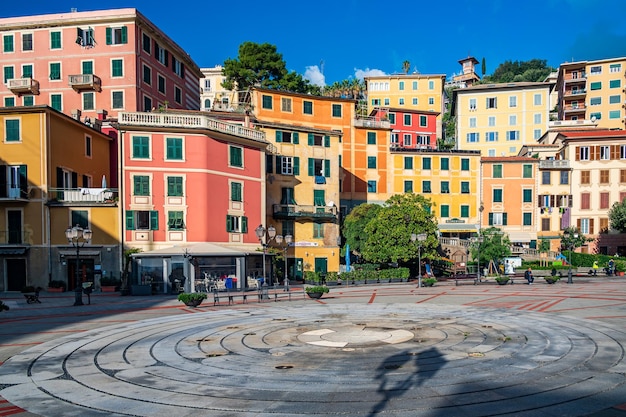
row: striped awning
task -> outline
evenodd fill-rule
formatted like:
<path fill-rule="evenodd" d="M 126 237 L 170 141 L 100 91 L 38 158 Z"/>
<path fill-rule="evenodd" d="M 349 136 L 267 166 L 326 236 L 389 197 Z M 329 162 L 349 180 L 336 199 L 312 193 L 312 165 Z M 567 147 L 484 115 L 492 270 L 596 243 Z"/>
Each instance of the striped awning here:
<path fill-rule="evenodd" d="M 471 233 L 478 232 L 479 228 L 478 224 L 454 223 L 446 223 L 440 224 L 438 226 L 439 231 L 443 233 Z"/>

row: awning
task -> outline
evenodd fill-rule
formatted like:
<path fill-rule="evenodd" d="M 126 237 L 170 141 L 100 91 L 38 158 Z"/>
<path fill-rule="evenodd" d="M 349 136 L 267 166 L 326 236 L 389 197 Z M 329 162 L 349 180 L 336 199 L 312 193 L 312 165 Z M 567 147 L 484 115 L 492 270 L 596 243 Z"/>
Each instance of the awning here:
<path fill-rule="evenodd" d="M 262 249 L 257 245 L 242 246 L 230 245 L 221 245 L 205 242 L 204 243 L 188 244 L 170 247 L 144 252 L 136 253 L 131 256 L 135 258 L 148 257 L 164 257 L 181 256 L 185 255 L 197 257 L 208 256 L 236 256 L 243 257 L 251 254 L 258 255 L 262 255 Z"/>
<path fill-rule="evenodd" d="M 473 233 L 478 232 L 479 226 L 475 224 L 455 223 L 447 223 L 443 224 L 439 224 L 438 227 L 440 232 L 445 233 Z"/>
<path fill-rule="evenodd" d="M 510 241 L 513 243 L 528 243 L 532 240 L 537 240 L 537 236 L 536 232 L 527 232 L 515 231 L 513 232 L 505 232 L 508 236 Z"/>
<path fill-rule="evenodd" d="M 24 255 L 26 252 L 27 248 L 11 247 L 13 248 L 1 248 L 0 251 L 0 256 L 13 255 Z"/>
<path fill-rule="evenodd" d="M 79 256 L 98 256 L 102 253 L 100 251 L 88 250 L 84 250 L 80 249 Z M 59 254 L 63 256 L 71 257 L 76 255 L 76 250 L 59 250 Z"/>

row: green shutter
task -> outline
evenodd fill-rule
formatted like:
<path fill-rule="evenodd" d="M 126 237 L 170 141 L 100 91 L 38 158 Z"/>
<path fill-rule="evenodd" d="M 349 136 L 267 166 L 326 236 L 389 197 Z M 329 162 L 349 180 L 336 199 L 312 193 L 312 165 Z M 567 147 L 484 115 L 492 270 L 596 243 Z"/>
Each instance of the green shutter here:
<path fill-rule="evenodd" d="M 121 29 L 121 42 L 122 44 L 126 44 L 127 42 L 127 27 L 125 26 L 124 25 Z"/>
<path fill-rule="evenodd" d="M 315 166 L 313 158 L 308 158 L 308 175 L 311 176 L 315 176 L 314 167 Z"/>
<path fill-rule="evenodd" d="M 106 43 L 107 45 L 111 45 L 112 43 L 112 28 L 108 27 L 106 29 Z"/>
<path fill-rule="evenodd" d="M 294 157 L 293 160 L 293 174 L 296 175 L 300 175 L 300 166 L 299 157 Z"/>
<path fill-rule="evenodd" d="M 277 130 L 275 133 L 276 138 L 276 142 L 282 142 L 282 131 Z"/>
<path fill-rule="evenodd" d="M 242 229 L 241 232 L 243 233 L 247 233 L 248 231 L 248 221 L 247 217 L 243 216 L 241 218 L 241 225 Z"/>
<path fill-rule="evenodd" d="M 328 178 L 329 176 L 330 178 L 330 160 L 324 160 L 324 176 Z"/>
<path fill-rule="evenodd" d="M 507 213 L 503 213 L 502 218 L 503 216 L 503 226 L 506 226 L 507 224 Z"/>
<path fill-rule="evenodd" d="M 308 136 L 308 144 L 309 146 L 313 146 L 314 144 L 314 135 L 311 133 L 309 133 Z"/>
<path fill-rule="evenodd" d="M 27 169 L 27 165 L 19 165 L 19 179 L 20 185 L 19 183 L 22 198 L 27 198 L 28 194 L 28 188 Z"/>
<path fill-rule="evenodd" d="M 135 222 L 134 211 L 130 210 L 126 211 L 126 229 L 129 230 L 135 230 Z"/>
<path fill-rule="evenodd" d="M 299 134 L 298 132 L 294 132 L 292 135 L 292 140 L 293 144 L 299 144 Z"/>
<path fill-rule="evenodd" d="M 282 174 L 283 172 L 282 156 L 278 155 L 276 157 L 276 173 L 278 174 Z"/>
<path fill-rule="evenodd" d="M 330 147 L 330 136 L 324 136 L 324 146 L 326 147 Z"/>
<path fill-rule="evenodd" d="M 150 230 L 157 230 L 159 229 L 158 220 L 158 211 L 153 211 L 150 211 Z"/>
<path fill-rule="evenodd" d="M 266 157 L 266 173 L 273 173 L 273 155 L 269 154 L 267 154 Z"/>
<path fill-rule="evenodd" d="M 232 224 L 231 217 L 232 216 L 228 215 L 226 217 L 226 228 L 227 232 L 232 232 L 232 227 L 231 229 Z"/>
<path fill-rule="evenodd" d="M 489 213 L 488 219 L 488 223 L 489 225 L 493 225 L 493 213 Z"/>

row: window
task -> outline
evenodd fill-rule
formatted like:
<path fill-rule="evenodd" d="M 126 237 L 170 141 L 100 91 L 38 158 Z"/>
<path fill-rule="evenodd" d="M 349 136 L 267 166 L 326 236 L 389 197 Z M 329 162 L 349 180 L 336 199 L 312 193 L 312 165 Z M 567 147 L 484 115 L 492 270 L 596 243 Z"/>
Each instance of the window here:
<path fill-rule="evenodd" d="M 396 114 L 394 113 L 389 113 L 388 115 L 390 124 L 393 125 L 397 124 L 396 123 Z"/>
<path fill-rule="evenodd" d="M 551 223 L 550 220 L 552 220 L 548 217 L 549 218 L 542 218 L 541 221 L 541 230 L 544 231 L 550 231 L 551 226 L 550 223 Z"/>
<path fill-rule="evenodd" d="M 418 82 L 416 81 L 412 81 L 412 88 L 413 90 L 417 90 L 418 88 Z"/>
<path fill-rule="evenodd" d="M 177 86 L 175 86 L 174 89 L 174 98 L 176 103 L 181 104 L 182 104 L 182 90 Z"/>
<path fill-rule="evenodd" d="M 467 133 L 467 142 L 471 143 L 475 143 L 479 142 L 479 133 L 477 132 L 473 132 L 475 133 Z"/>
<path fill-rule="evenodd" d="M 620 159 L 626 159 L 626 145 L 620 145 Z"/>
<path fill-rule="evenodd" d="M 421 115 L 419 117 L 419 126 L 422 127 L 426 127 L 428 126 L 427 121 L 427 116 Z"/>
<path fill-rule="evenodd" d="M 308 136 L 308 145 L 311 146 L 319 146 L 330 147 L 330 136 L 324 136 L 317 134 L 309 133 Z"/>
<path fill-rule="evenodd" d="M 428 104 L 430 105 L 434 105 L 435 99 L 433 97 L 429 97 L 428 100 Z"/>
<path fill-rule="evenodd" d="M 133 178 L 133 195 L 138 196 L 150 196 L 150 176 L 136 175 Z"/>
<path fill-rule="evenodd" d="M 592 112 L 594 113 L 590 113 L 590 118 L 594 120 L 600 120 L 602 117 L 602 113 L 600 112 Z"/>
<path fill-rule="evenodd" d="M 403 117 L 404 122 L 403 122 L 405 126 L 411 126 L 411 115 L 409 114 L 404 114 L 404 119 Z"/>
<path fill-rule="evenodd" d="M 534 106 L 535 104 L 537 106 L 542 105 L 542 95 L 540 94 L 534 94 L 533 98 L 534 102 Z"/>
<path fill-rule="evenodd" d="M 476 110 L 477 104 L 476 105 L 476 100 L 475 98 L 471 98 L 469 101 L 469 110 Z"/>
<path fill-rule="evenodd" d="M 523 189 L 523 202 L 526 203 L 532 203 L 533 199 L 532 197 L 533 197 L 532 189 Z"/>
<path fill-rule="evenodd" d="M 169 55 L 169 54 L 167 50 L 163 48 L 157 43 L 155 42 L 154 47 L 155 45 L 155 56 L 160 63 L 166 66 L 168 66 L 169 60 L 168 61 Z"/>
<path fill-rule="evenodd" d="M 393 145 L 397 145 L 399 142 L 398 133 L 391 133 L 391 144 Z"/>
<path fill-rule="evenodd" d="M 610 171 L 608 170 L 600 170 L 600 184 L 607 184 L 609 183 L 610 175 Z"/>
<path fill-rule="evenodd" d="M 341 104 L 332 104 L 332 117 L 342 117 L 342 108 Z"/>
<path fill-rule="evenodd" d="M 3 52 L 5 53 L 9 53 L 14 52 L 14 36 L 12 35 L 4 35 L 3 38 Z"/>
<path fill-rule="evenodd" d="M 32 51 L 33 49 L 33 34 L 31 33 L 25 33 L 23 34 L 22 35 L 22 51 Z"/>
<path fill-rule="evenodd" d="M 247 225 L 248 221 L 247 217 L 243 216 L 236 216 L 226 215 L 227 231 L 229 233 L 248 233 L 248 227 Z"/>
<path fill-rule="evenodd" d="M 299 157 L 291 157 L 283 156 L 279 158 L 279 162 L 277 168 L 280 174 L 285 175 L 299 175 Z"/>
<path fill-rule="evenodd" d="M 294 189 L 289 187 L 285 187 L 281 188 L 281 199 L 280 204 L 283 205 L 297 205 L 297 204 L 294 197 Z"/>
<path fill-rule="evenodd" d="M 441 192 L 442 194 L 446 194 L 450 193 L 449 181 L 441 181 Z"/>
<path fill-rule="evenodd" d="M 61 63 L 57 62 L 53 63 L 50 63 L 49 65 L 50 75 L 49 73 L 50 80 L 61 80 Z"/>
<path fill-rule="evenodd" d="M 243 167 L 243 148 L 234 146 L 229 146 L 229 166 L 234 167 Z"/>
<path fill-rule="evenodd" d="M 496 120 L 495 116 L 489 116 L 488 119 L 488 126 L 493 127 L 496 125 Z"/>
<path fill-rule="evenodd" d="M 289 143 L 298 144 L 299 142 L 299 134 L 298 132 L 294 132 L 282 131 L 278 130 L 275 132 L 276 142 L 279 143 Z M 321 138 L 320 141 L 321 142 Z M 321 143 L 320 144 L 321 147 Z"/>
<path fill-rule="evenodd" d="M 83 93 L 83 110 L 95 110 L 95 96 L 93 92 L 87 92 Z"/>
<path fill-rule="evenodd" d="M 610 64 L 610 72 L 613 73 L 620 72 L 621 70 L 621 64 L 617 63 L 619 64 Z"/>
<path fill-rule="evenodd" d="M 404 192 L 407 193 L 412 193 L 413 191 L 413 181 L 411 180 L 405 180 L 404 183 Z"/>
<path fill-rule="evenodd" d="M 601 97 L 592 97 L 594 98 L 590 98 L 590 106 L 594 106 L 601 105 L 602 100 Z"/>
<path fill-rule="evenodd" d="M 172 57 L 172 69 L 174 73 L 178 76 L 182 78 L 184 78 L 184 65 L 174 57 Z"/>
<path fill-rule="evenodd" d="M 569 171 L 561 171 L 560 174 L 560 183 L 561 185 L 565 185 L 569 184 Z"/>
<path fill-rule="evenodd" d="M 77 28 L 77 37 L 75 43 L 84 47 L 90 47 L 94 46 L 95 42 L 94 35 L 94 29 L 90 27 L 86 29 Z"/>
<path fill-rule="evenodd" d="M 528 226 L 532 225 L 532 213 L 526 212 L 524 213 L 523 214 L 523 224 L 524 226 Z"/>
<path fill-rule="evenodd" d="M 313 238 L 316 239 L 320 239 L 324 237 L 324 227 L 323 223 L 318 222 L 314 222 L 313 225 Z"/>
<path fill-rule="evenodd" d="M 239 182 L 234 182 L 234 181 L 229 185 L 231 185 L 230 190 L 230 200 L 236 202 L 241 202 L 243 201 L 243 197 L 242 192 L 243 184 Z"/>
<path fill-rule="evenodd" d="M 431 181 L 427 180 L 423 180 L 425 181 L 422 181 L 422 192 L 425 193 L 430 193 L 432 192 L 431 187 Z"/>
<path fill-rule="evenodd" d="M 617 79 L 618 80 L 610 80 L 609 85 L 610 88 L 620 88 L 621 86 L 621 80 Z"/>
<path fill-rule="evenodd" d="M 168 211 L 168 229 L 171 230 L 184 230 L 183 211 Z"/>
<path fill-rule="evenodd" d="M 597 75 L 602 73 L 602 67 L 600 66 L 592 66 L 590 69 L 590 74 L 593 75 Z"/>
<path fill-rule="evenodd" d="M 132 158 L 137 159 L 150 159 L 150 138 L 146 136 L 132 136 Z"/>
<path fill-rule="evenodd" d="M 600 195 L 600 209 L 608 209 L 609 207 L 609 192 L 601 192 Z"/>
<path fill-rule="evenodd" d="M 145 52 L 149 54 L 151 54 L 151 39 L 147 34 L 143 33 L 142 36 L 142 47 Z"/>
<path fill-rule="evenodd" d="M 492 197 L 492 202 L 497 203 L 502 203 L 503 201 L 503 190 L 501 189 L 493 189 Z"/>
<path fill-rule="evenodd" d="M 417 143 L 420 145 L 430 145 L 430 136 L 428 135 L 418 135 L 417 138 Z"/>
<path fill-rule="evenodd" d="M 114 77 L 123 77 L 123 60 L 121 59 L 114 59 L 112 60 L 111 61 L 111 76 Z"/>
<path fill-rule="evenodd" d="M 581 193 L 581 209 L 590 209 L 590 193 Z"/>
<path fill-rule="evenodd" d="M 158 90 L 161 94 L 165 94 L 166 92 L 166 87 L 165 85 L 166 81 L 164 77 L 160 75 L 157 76 L 158 84 Z"/>
<path fill-rule="evenodd" d="M 534 124 L 541 124 L 542 122 L 542 115 L 539 113 L 535 114 L 534 115 Z"/>
<path fill-rule="evenodd" d="M 167 196 L 179 197 L 183 197 L 183 176 L 167 176 Z"/>
<path fill-rule="evenodd" d="M 367 168 L 374 169 L 376 168 L 376 157 L 374 156 L 368 156 L 367 159 Z"/>
<path fill-rule="evenodd" d="M 151 111 L 153 108 L 152 103 L 152 99 L 148 96 L 144 96 L 144 111 Z"/>
<path fill-rule="evenodd" d="M 430 170 L 431 168 L 431 158 L 429 157 L 424 157 L 422 160 L 422 169 L 425 170 Z"/>
<path fill-rule="evenodd" d="M 372 106 L 380 106 L 380 99 L 372 99 L 371 102 L 372 102 Z"/>
<path fill-rule="evenodd" d="M 149 85 L 151 85 L 152 81 L 151 68 L 145 65 L 143 67 L 143 82 Z"/>
<path fill-rule="evenodd" d="M 461 170 L 464 171 L 469 171 L 470 169 L 470 162 L 469 158 L 462 158 L 461 161 Z"/>
<path fill-rule="evenodd" d="M 469 194 L 470 192 L 470 185 L 468 181 L 462 181 L 461 184 L 461 193 L 464 194 Z"/>
<path fill-rule="evenodd" d="M 24 64 L 26 65 L 22 65 L 22 78 L 33 78 L 33 65 L 29 64 Z"/>
<path fill-rule="evenodd" d="M 403 98 L 399 98 L 399 105 L 403 106 L 405 103 L 405 99 Z"/>
<path fill-rule="evenodd" d="M 589 161 L 590 159 L 589 147 L 587 146 L 581 146 L 579 149 L 579 157 L 578 159 L 582 161 Z"/>
<path fill-rule="evenodd" d="M 183 142 L 182 138 L 166 138 L 166 160 L 183 160 Z"/>
<path fill-rule="evenodd" d="M 621 111 L 619 110 L 612 110 L 610 111 L 609 112 L 609 119 L 620 119 L 622 118 Z"/>
<path fill-rule="evenodd" d="M 281 98 L 281 111 L 286 112 L 292 112 L 292 99 L 290 98 Z"/>
<path fill-rule="evenodd" d="M 402 90 L 400 91 L 404 90 L 404 81 L 400 81 L 399 84 L 399 90 Z"/>
<path fill-rule="evenodd" d="M 502 225 L 507 225 L 507 213 L 489 213 L 489 225 L 499 226 Z"/>
<path fill-rule="evenodd" d="M 15 98 L 13 97 L 5 97 L 4 100 L 4 106 L 7 107 L 14 107 L 15 105 Z"/>
<path fill-rule="evenodd" d="M 20 120 L 18 119 L 5 119 L 5 136 L 4 140 L 7 142 L 17 142 L 21 141 L 21 137 Z"/>
<path fill-rule="evenodd" d="M 412 140 L 412 135 L 410 134 L 403 134 L 403 145 L 406 146 L 411 146 Z"/>
<path fill-rule="evenodd" d="M 23 96 L 23 105 L 26 106 L 33 106 L 34 104 L 34 96 L 30 95 L 25 95 L 27 96 Z"/>
<path fill-rule="evenodd" d="M 434 88 L 434 81 L 430 80 L 429 79 L 428 85 L 428 89 L 430 90 L 434 90 L 435 86 Z"/>
<path fill-rule="evenodd" d="M 469 117 L 469 127 L 471 128 L 475 128 L 477 125 L 477 119 L 475 117 L 471 117 L 470 119 Z"/>
<path fill-rule="evenodd" d="M 586 218 L 583 218 L 579 219 L 580 224 L 579 229 L 582 234 L 588 234 L 592 233 L 593 227 L 593 219 Z"/>
<path fill-rule="evenodd" d="M 441 158 L 440 163 L 440 169 L 443 170 L 449 170 L 449 158 Z"/>
<path fill-rule="evenodd" d="M 303 113 L 305 114 L 312 115 L 313 113 L 313 102 L 304 100 L 306 101 L 303 101 Z"/>
<path fill-rule="evenodd" d="M 417 106 L 418 104 L 418 98 L 414 97 L 412 99 L 412 105 Z"/>
<path fill-rule="evenodd" d="M 495 178 L 502 178 L 503 176 L 503 167 L 501 164 L 497 164 L 492 166 L 492 177 Z"/>
<path fill-rule="evenodd" d="M 515 96 L 510 96 L 509 99 L 509 107 L 517 107 L 517 97 Z"/>
<path fill-rule="evenodd" d="M 51 94 L 50 97 L 50 106 L 53 108 L 58 111 L 62 111 L 62 95 L 60 94 Z"/>
<path fill-rule="evenodd" d="M 523 178 L 533 178 L 533 168 L 532 164 L 524 164 L 523 167 Z"/>
<path fill-rule="evenodd" d="M 497 98 L 493 97 L 494 98 L 486 98 L 486 108 L 489 109 L 493 108 L 497 108 Z"/>
<path fill-rule="evenodd" d="M 580 180 L 581 184 L 590 184 L 590 171 L 581 171 L 580 174 Z"/>
<path fill-rule="evenodd" d="M 600 146 L 600 159 L 603 160 L 609 160 L 610 158 L 610 147 L 608 146 Z"/>
<path fill-rule="evenodd" d="M 602 87 L 602 83 L 600 82 L 591 82 L 590 85 L 590 90 L 600 90 Z"/>
<path fill-rule="evenodd" d="M 508 141 L 512 141 L 519 140 L 520 136 L 520 131 L 507 131 L 506 134 L 506 140 Z"/>
<path fill-rule="evenodd" d="M 463 218 L 469 218 L 469 209 L 470 209 L 469 205 L 461 205 L 460 208 L 460 217 Z"/>
<path fill-rule="evenodd" d="M 377 191 L 377 184 L 375 180 L 368 180 L 367 183 L 367 192 L 370 193 L 376 193 Z"/>
<path fill-rule="evenodd" d="M 123 109 L 124 107 L 124 92 L 122 91 L 113 91 L 112 94 L 112 108 L 115 109 Z"/>
<path fill-rule="evenodd" d="M 61 32 L 59 31 L 52 31 L 54 32 L 50 32 L 50 49 L 54 50 L 55 49 L 61 49 L 62 47 L 61 36 Z"/>
<path fill-rule="evenodd" d="M 294 221 L 283 221 L 282 224 L 282 235 L 285 236 L 289 235 L 294 236 L 295 228 Z"/>
<path fill-rule="evenodd" d="M 440 208 L 440 217 L 445 218 L 449 217 L 449 205 L 441 205 Z"/>
<path fill-rule="evenodd" d="M 408 170 L 412 170 L 413 168 L 413 157 L 406 157 L 405 155 L 404 160 L 404 169 Z"/>
<path fill-rule="evenodd" d="M 85 136 L 85 156 L 90 157 L 92 156 L 92 138 L 89 136 Z"/>
<path fill-rule="evenodd" d="M 375 145 L 376 143 L 376 132 L 367 132 L 367 144 L 371 145 Z"/>
<path fill-rule="evenodd" d="M 269 109 L 269 110 L 273 109 L 273 97 L 268 95 L 263 95 L 262 98 L 262 108 L 265 109 Z"/>
<path fill-rule="evenodd" d="M 390 100 L 389 98 L 385 98 L 384 97 L 383 102 L 385 106 L 389 106 L 390 104 Z"/>
<path fill-rule="evenodd" d="M 84 61 L 81 63 L 82 73 L 83 74 L 93 74 L 93 61 Z"/>

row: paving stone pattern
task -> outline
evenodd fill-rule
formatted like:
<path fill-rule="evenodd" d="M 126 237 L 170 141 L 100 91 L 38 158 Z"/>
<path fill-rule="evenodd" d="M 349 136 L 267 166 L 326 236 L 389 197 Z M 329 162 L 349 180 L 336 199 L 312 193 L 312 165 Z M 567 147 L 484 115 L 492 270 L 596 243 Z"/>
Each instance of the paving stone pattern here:
<path fill-rule="evenodd" d="M 310 301 L 287 308 L 285 303 L 261 309 L 255 307 L 225 308 L 200 313 L 157 318 L 114 325 L 52 340 L 16 354 L 0 366 L 0 395 L 14 405 L 43 416 L 218 416 L 222 417 L 353 416 L 523 416 L 585 416 L 626 401 L 625 327 L 579 318 L 508 309 L 408 303 L 379 304 L 327 303 Z"/>

